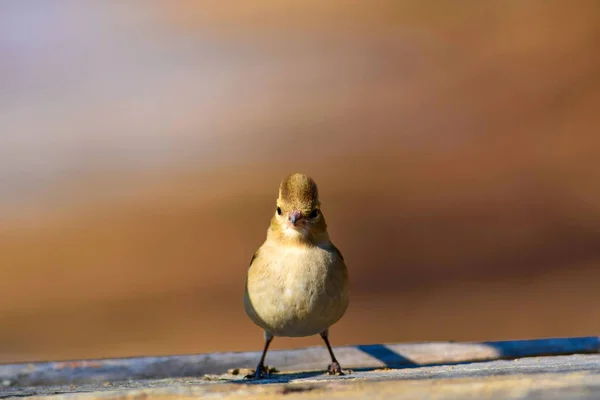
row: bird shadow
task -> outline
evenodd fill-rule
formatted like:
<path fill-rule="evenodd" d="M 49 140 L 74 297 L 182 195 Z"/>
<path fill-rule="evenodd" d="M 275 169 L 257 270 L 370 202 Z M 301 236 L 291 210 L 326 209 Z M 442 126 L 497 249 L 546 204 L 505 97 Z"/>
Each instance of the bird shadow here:
<path fill-rule="evenodd" d="M 409 359 L 381 344 L 373 345 L 357 345 L 356 348 L 377 359 L 384 364 L 386 368 L 409 368 L 420 367 L 424 365 L 415 363 Z M 327 375 L 325 370 L 315 370 L 317 371 L 293 372 L 278 372 L 267 376 L 259 380 L 251 379 L 236 380 L 235 383 L 244 384 L 257 384 L 288 383 L 294 380 L 321 377 L 332 377 L 331 375 Z M 366 372 L 382 368 L 380 367 L 376 368 L 354 368 L 344 375 L 338 376 L 339 379 L 353 379 L 352 372 L 356 371 Z"/>
<path fill-rule="evenodd" d="M 230 383 L 247 384 L 258 385 L 262 384 L 283 383 L 288 383 L 294 380 L 301 379 L 313 378 L 321 376 L 325 376 L 325 371 L 307 371 L 303 372 L 279 372 L 268 375 L 260 379 L 254 379 L 252 378 L 237 380 Z"/>

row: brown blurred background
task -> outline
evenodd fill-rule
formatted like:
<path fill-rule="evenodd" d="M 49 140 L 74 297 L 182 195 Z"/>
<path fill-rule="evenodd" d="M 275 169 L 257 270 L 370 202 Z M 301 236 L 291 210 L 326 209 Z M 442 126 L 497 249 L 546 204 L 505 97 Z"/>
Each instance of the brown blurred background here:
<path fill-rule="evenodd" d="M 245 275 L 251 255 L 264 239 L 281 178 L 294 170 L 311 174 L 319 184 L 332 238 L 347 258 L 352 280 L 351 305 L 345 317 L 330 332 L 335 345 L 384 342 L 444 340 L 486 340 L 598 334 L 600 330 L 600 1 L 459 1 L 455 2 L 256 1 L 249 2 L 191 1 L 101 2 L 7 0 L 0 6 L 0 362 L 246 350 L 260 350 L 263 333 L 246 318 L 242 304 Z M 320 344 L 319 337 L 275 340 L 275 349 Z"/>

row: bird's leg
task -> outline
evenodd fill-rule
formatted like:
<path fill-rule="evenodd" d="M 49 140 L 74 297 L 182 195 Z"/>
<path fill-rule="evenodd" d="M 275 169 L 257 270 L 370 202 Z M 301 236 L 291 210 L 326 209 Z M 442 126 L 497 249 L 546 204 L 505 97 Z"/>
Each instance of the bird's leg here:
<path fill-rule="evenodd" d="M 334 354 L 328 339 L 328 329 L 320 334 L 326 345 L 328 350 L 331 357 L 331 363 L 328 367 L 327 372 L 327 374 L 332 375 L 344 375 L 340 366 Z"/>
<path fill-rule="evenodd" d="M 255 373 L 247 376 L 249 378 L 260 379 L 269 373 L 268 372 L 265 367 L 264 363 L 267 352 L 270 344 L 273 339 L 273 335 L 267 331 L 265 331 L 265 343 L 261 358 L 256 368 Z"/>

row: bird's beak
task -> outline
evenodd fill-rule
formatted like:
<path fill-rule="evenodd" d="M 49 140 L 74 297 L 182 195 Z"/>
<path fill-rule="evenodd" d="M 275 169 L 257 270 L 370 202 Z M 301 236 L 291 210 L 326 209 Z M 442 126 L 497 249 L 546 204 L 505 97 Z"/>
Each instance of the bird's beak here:
<path fill-rule="evenodd" d="M 299 221 L 303 216 L 301 212 L 297 210 L 293 210 L 289 215 L 289 221 L 293 224 L 291 225 L 295 225 L 297 221 Z"/>

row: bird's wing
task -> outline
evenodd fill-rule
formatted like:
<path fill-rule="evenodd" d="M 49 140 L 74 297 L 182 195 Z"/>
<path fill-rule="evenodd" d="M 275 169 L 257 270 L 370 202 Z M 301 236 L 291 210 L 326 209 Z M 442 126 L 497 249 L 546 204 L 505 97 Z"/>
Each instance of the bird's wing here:
<path fill-rule="evenodd" d="M 331 248 L 334 253 L 343 261 L 345 261 L 343 256 L 340 250 L 332 243 L 330 243 Z"/>
<path fill-rule="evenodd" d="M 256 260 L 259 254 L 260 249 L 256 251 L 252 257 L 248 268 L 249 270 L 250 268 L 255 260 Z"/>

